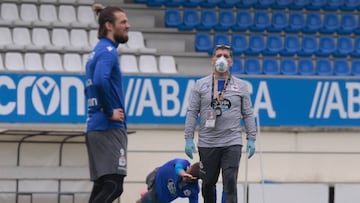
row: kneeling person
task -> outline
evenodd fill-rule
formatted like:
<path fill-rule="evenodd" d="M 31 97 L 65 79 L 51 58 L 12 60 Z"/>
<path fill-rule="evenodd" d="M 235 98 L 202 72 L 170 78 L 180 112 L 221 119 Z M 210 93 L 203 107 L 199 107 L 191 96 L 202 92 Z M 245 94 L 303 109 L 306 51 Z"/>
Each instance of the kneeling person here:
<path fill-rule="evenodd" d="M 199 166 L 199 162 L 190 165 L 190 162 L 184 159 L 177 158 L 169 161 L 163 165 L 155 169 L 148 175 L 146 179 L 146 183 L 148 187 L 148 192 L 143 195 L 141 199 L 136 202 L 139 203 L 168 203 L 174 200 L 179 197 L 185 198 L 189 198 L 189 203 L 198 203 L 199 184 L 198 183 Z"/>

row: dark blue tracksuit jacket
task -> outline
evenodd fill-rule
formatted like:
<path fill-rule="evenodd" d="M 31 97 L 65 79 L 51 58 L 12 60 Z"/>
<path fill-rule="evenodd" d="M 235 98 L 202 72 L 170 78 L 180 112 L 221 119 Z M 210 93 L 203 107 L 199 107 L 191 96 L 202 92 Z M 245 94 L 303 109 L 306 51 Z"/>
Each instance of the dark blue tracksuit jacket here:
<path fill-rule="evenodd" d="M 86 84 L 85 93 L 87 100 L 88 110 L 87 127 L 87 131 L 91 131 L 98 130 L 102 131 L 117 128 L 126 128 L 126 120 L 123 122 L 117 121 L 113 121 L 109 119 L 113 114 L 113 110 L 117 108 L 122 108 L 125 112 L 123 85 L 122 76 L 118 59 L 117 44 L 107 38 L 101 38 L 89 56 L 89 58 L 86 64 Z"/>

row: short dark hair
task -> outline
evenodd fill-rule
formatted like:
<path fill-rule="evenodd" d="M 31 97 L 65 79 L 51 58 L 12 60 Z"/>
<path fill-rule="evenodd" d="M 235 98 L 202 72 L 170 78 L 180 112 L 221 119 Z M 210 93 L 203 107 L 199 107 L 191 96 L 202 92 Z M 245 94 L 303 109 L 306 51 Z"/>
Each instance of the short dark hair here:
<path fill-rule="evenodd" d="M 199 162 L 197 162 L 195 163 L 190 166 L 189 173 L 194 177 L 200 178 L 199 177 L 200 170 L 200 166 Z"/>
<path fill-rule="evenodd" d="M 116 18 L 114 14 L 116 12 L 125 12 L 123 9 L 117 6 L 109 6 L 105 7 L 100 4 L 94 4 L 92 7 L 97 17 L 97 19 L 99 26 L 98 33 L 98 37 L 99 39 L 107 36 L 107 30 L 104 23 L 108 22 L 114 24 Z"/>

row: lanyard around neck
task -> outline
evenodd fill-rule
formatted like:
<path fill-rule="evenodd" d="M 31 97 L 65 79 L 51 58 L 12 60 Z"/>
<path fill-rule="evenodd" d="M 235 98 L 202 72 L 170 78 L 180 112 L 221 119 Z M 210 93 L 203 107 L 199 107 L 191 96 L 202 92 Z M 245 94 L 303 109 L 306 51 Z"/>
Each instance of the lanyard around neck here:
<path fill-rule="evenodd" d="M 216 85 L 216 100 L 218 101 L 222 100 L 222 96 L 223 96 L 226 90 L 228 84 L 230 83 L 230 79 L 229 75 L 226 75 L 225 83 L 221 92 L 219 94 L 218 89 L 218 80 L 217 82 L 215 74 L 213 74 L 212 81 L 212 89 L 211 100 L 215 99 L 214 98 L 214 90 Z"/>

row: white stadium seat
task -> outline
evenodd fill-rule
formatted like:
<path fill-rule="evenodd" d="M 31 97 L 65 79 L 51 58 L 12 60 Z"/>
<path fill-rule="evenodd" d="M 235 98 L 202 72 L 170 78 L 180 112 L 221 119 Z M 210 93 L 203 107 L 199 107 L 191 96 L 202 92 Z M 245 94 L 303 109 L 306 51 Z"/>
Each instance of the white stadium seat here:
<path fill-rule="evenodd" d="M 77 20 L 75 7 L 70 5 L 60 5 L 59 8 L 59 18 L 60 22 L 66 23 L 67 24 L 71 27 L 86 27 L 86 24 L 80 24 Z"/>
<path fill-rule="evenodd" d="M 65 48 L 70 46 L 70 40 L 68 31 L 66 29 L 58 28 L 57 28 L 52 30 L 52 44 L 59 47 Z"/>
<path fill-rule="evenodd" d="M 158 73 L 156 57 L 153 55 L 141 55 L 139 58 L 139 68 L 141 72 L 146 73 Z"/>
<path fill-rule="evenodd" d="M 43 71 L 43 68 L 42 61 L 41 57 L 39 53 L 25 53 L 24 58 L 25 70 L 30 71 Z"/>
<path fill-rule="evenodd" d="M 11 45 L 12 45 L 12 38 L 10 29 L 5 27 L 0 27 L 0 49 L 3 50 L 4 50 Z"/>
<path fill-rule="evenodd" d="M 35 4 L 21 4 L 20 7 L 20 16 L 22 21 L 27 21 L 31 23 L 39 20 L 38 17 L 38 13 L 37 8 Z"/>
<path fill-rule="evenodd" d="M 1 53 L 0 56 L 0 71 L 2 70 L 6 70 L 5 69 L 3 61 Z"/>
<path fill-rule="evenodd" d="M 159 59 L 159 69 L 161 73 L 176 74 L 177 72 L 177 70 L 175 60 L 173 56 L 160 56 Z"/>
<path fill-rule="evenodd" d="M 6 23 L 10 24 L 14 22 L 12 21 L 16 21 L 19 20 L 19 14 L 17 6 L 15 3 L 2 3 L 1 5 L 1 9 L 0 16 L 3 21 L 5 21 L 6 22 L 1 24 L 6 24 Z"/>
<path fill-rule="evenodd" d="M 7 52 L 5 55 L 5 66 L 7 70 L 12 71 L 24 71 L 24 66 L 23 57 L 21 53 L 15 52 Z"/>
<path fill-rule="evenodd" d="M 139 49 L 137 50 L 141 53 L 155 53 L 157 50 L 153 48 L 149 48 L 145 47 L 144 38 L 142 32 L 134 31 L 129 31 L 129 39 L 127 43 L 128 47 L 130 48 Z"/>
<path fill-rule="evenodd" d="M 41 10 L 39 11 L 40 15 L 39 16 L 41 21 L 45 22 L 50 23 L 51 26 L 62 27 L 67 27 L 69 23 L 59 22 L 57 14 L 58 14 L 55 5 L 47 4 L 42 4 L 39 9 Z"/>
<path fill-rule="evenodd" d="M 77 0 L 78 4 L 82 5 L 81 4 L 91 5 L 96 2 L 93 0 L 79 0 L 78 1 Z M 121 3 L 123 2 L 119 2 L 117 3 Z"/>
<path fill-rule="evenodd" d="M 33 44 L 39 47 L 45 47 L 50 45 L 51 44 L 50 39 L 50 37 L 47 29 L 45 28 L 33 28 L 32 33 L 32 40 Z"/>
<path fill-rule="evenodd" d="M 96 30 L 90 30 L 89 33 L 89 43 L 92 48 L 95 47 L 96 43 L 97 45 L 98 40 L 97 35 L 98 35 L 98 31 Z"/>
<path fill-rule="evenodd" d="M 71 53 L 68 53 L 64 54 L 64 67 L 65 71 L 72 72 L 84 72 L 84 69 L 82 65 L 82 61 L 80 56 L 79 54 Z"/>
<path fill-rule="evenodd" d="M 137 62 L 136 56 L 134 55 L 129 55 L 125 54 L 120 56 L 120 68 L 123 73 L 137 73 L 139 72 Z"/>
<path fill-rule="evenodd" d="M 16 46 L 19 46 L 23 48 L 21 49 L 36 50 L 40 50 L 41 48 L 42 47 L 37 47 L 34 45 L 32 43 L 30 35 L 30 32 L 28 28 L 24 28 L 20 27 L 21 28 L 14 28 L 13 31 L 13 41 Z"/>
<path fill-rule="evenodd" d="M 70 37 L 71 45 L 85 51 L 89 51 L 90 49 L 87 32 L 85 30 L 81 29 L 72 29 L 70 32 Z"/>
<path fill-rule="evenodd" d="M 79 22 L 85 24 L 89 27 L 93 28 L 97 28 L 98 26 L 96 22 L 95 16 L 93 11 L 91 7 L 92 6 L 79 6 L 77 9 L 77 17 Z"/>
<path fill-rule="evenodd" d="M 43 61 L 44 59 L 43 65 L 44 63 L 44 69 L 47 71 L 53 72 L 54 71 L 63 71 L 63 67 L 61 57 L 59 54 L 55 53 L 45 53 L 44 56 Z"/>
<path fill-rule="evenodd" d="M 85 72 L 85 67 L 88 59 L 88 55 L 89 55 L 87 52 L 86 54 L 82 54 L 82 66 Z"/>

